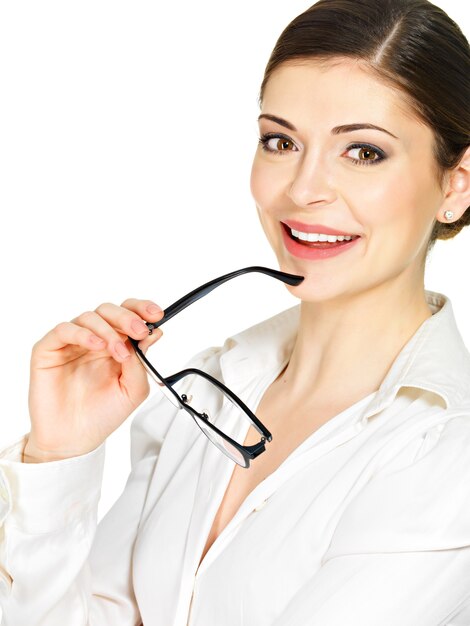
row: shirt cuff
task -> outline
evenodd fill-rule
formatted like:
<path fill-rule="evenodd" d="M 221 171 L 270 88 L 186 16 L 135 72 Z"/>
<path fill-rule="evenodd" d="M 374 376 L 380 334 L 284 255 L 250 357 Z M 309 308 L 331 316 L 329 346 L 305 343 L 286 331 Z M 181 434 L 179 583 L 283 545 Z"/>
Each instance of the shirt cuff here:
<path fill-rule="evenodd" d="M 22 455 L 28 435 L 24 435 L 22 438 L 0 451 L 0 524 L 18 528 L 28 533 L 45 533 L 54 531 L 62 528 L 94 508 L 96 513 L 101 493 L 105 455 L 105 441 L 94 450 L 86 454 L 66 459 L 41 463 L 22 463 Z"/>

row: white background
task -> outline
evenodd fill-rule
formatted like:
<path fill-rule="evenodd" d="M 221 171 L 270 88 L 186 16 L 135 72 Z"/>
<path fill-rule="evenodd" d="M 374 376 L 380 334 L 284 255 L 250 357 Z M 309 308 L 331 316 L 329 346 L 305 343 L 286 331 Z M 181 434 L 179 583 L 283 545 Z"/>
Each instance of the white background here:
<path fill-rule="evenodd" d="M 23 2 L 3 3 L 0 12 L 0 201 L 2 221 L 1 268 L 2 288 L 1 325 L 2 336 L 0 448 L 29 432 L 28 400 L 30 347 L 60 321 L 65 321 L 108 300 L 119 305 L 127 297 L 151 298 L 164 307 L 198 285 L 223 273 L 249 265 L 278 266 L 261 229 L 249 187 L 250 168 L 257 143 L 258 93 L 265 65 L 277 38 L 288 23 L 312 4 L 301 0 L 260 0 L 230 5 L 213 0 L 173 2 L 106 2 L 102 0 Z M 260 275 L 247 275 L 192 306 L 152 350 L 167 375 L 183 365 L 193 353 L 296 303 L 282 284 Z M 470 347 L 470 300 L 467 287 L 470 229 L 451 241 L 437 243 L 428 264 L 425 288 L 446 293 L 451 299 L 461 333 Z M 129 420 L 109 438 L 100 518 L 122 492 L 129 470 Z M 462 0 L 437 1 L 470 37 L 470 21 Z"/>

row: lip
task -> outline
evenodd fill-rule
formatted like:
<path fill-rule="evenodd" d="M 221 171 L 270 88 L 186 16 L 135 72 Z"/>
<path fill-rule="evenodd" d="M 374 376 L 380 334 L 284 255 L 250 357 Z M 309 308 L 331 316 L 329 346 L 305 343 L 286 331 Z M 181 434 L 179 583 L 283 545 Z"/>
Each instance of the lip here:
<path fill-rule="evenodd" d="M 347 235 L 356 236 L 359 234 L 355 233 L 346 232 L 331 228 L 324 225 L 316 224 L 305 224 L 297 221 L 291 220 L 286 220 L 280 223 L 282 223 L 295 230 L 306 233 L 320 233 L 332 235 Z"/>
<path fill-rule="evenodd" d="M 359 235 L 357 238 L 345 243 L 341 243 L 340 245 L 332 244 L 328 244 L 328 247 L 322 248 L 314 248 L 296 242 L 289 234 L 289 227 L 281 222 L 280 224 L 284 245 L 289 253 L 296 257 L 309 260 L 322 260 L 337 256 L 352 249 L 355 245 L 363 239 Z"/>

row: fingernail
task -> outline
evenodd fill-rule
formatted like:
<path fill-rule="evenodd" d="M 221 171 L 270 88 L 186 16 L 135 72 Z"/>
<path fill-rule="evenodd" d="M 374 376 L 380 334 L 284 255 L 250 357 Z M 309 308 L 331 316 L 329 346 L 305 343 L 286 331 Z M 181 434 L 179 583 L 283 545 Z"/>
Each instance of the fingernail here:
<path fill-rule="evenodd" d="M 129 351 L 123 342 L 119 342 L 115 344 L 115 349 L 118 355 L 119 356 L 124 359 L 130 356 L 130 352 Z"/>
<path fill-rule="evenodd" d="M 140 320 L 136 319 L 132 321 L 131 326 L 133 330 L 137 333 L 142 334 L 142 332 L 146 332 L 148 334 L 149 330 L 145 323 Z"/>
<path fill-rule="evenodd" d="M 153 315 L 154 315 L 162 311 L 161 307 L 158 306 L 154 304 L 149 304 L 151 305 L 148 305 L 146 310 Z"/>

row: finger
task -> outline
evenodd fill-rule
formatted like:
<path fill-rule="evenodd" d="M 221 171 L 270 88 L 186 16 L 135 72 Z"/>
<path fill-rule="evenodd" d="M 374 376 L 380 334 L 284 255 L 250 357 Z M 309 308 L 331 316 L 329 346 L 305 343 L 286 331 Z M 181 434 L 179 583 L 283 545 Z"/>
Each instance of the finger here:
<path fill-rule="evenodd" d="M 39 350 L 43 351 L 54 351 L 59 350 L 69 345 L 74 345 L 81 346 L 87 349 L 104 349 L 106 345 L 105 341 L 97 336 L 87 328 L 81 326 L 72 322 L 62 322 L 58 324 L 33 346 L 33 354 Z"/>
<path fill-rule="evenodd" d="M 128 298 L 120 305 L 134 312 L 147 321 L 153 322 L 159 320 L 163 317 L 163 312 L 160 306 L 151 300 Z"/>
<path fill-rule="evenodd" d="M 130 356 L 131 353 L 128 346 L 125 345 L 125 339 L 127 338 L 122 335 L 101 315 L 95 311 L 86 311 L 71 321 L 87 329 L 105 342 L 104 346 L 108 351 L 112 357 L 121 362 Z M 132 329 L 133 335 L 145 336 L 146 332 L 138 333 Z"/>
<path fill-rule="evenodd" d="M 129 344 L 129 348 L 132 353 L 132 357 L 123 361 L 121 365 L 122 369 L 122 373 L 119 379 L 120 385 L 125 392 L 129 399 L 131 399 L 136 407 L 146 398 L 150 390 L 148 375 L 140 360 L 135 353 L 132 346 L 127 340 L 126 344 Z"/>
<path fill-rule="evenodd" d="M 139 342 L 139 347 L 145 354 L 148 348 L 161 338 L 163 334 L 162 328 L 157 328 L 153 330 L 152 335 L 149 335 Z"/>
<path fill-rule="evenodd" d="M 94 310 L 114 328 L 119 332 L 138 340 L 142 339 L 149 334 L 149 330 L 145 323 L 147 321 L 138 314 L 132 311 L 127 308 L 106 302 L 100 305 Z M 159 317 L 163 316 L 160 312 Z"/>

